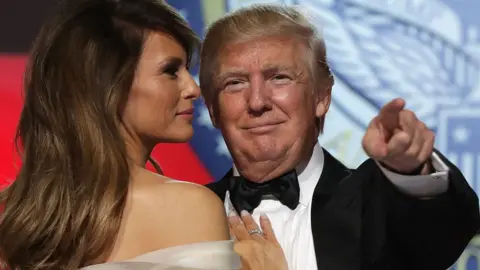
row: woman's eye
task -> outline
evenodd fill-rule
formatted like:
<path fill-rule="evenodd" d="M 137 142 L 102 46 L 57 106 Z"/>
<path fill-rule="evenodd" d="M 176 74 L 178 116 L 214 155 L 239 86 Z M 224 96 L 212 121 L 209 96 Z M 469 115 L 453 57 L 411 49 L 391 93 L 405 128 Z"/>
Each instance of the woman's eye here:
<path fill-rule="evenodd" d="M 177 67 L 170 67 L 172 68 L 168 68 L 163 72 L 170 76 L 174 78 L 177 78 L 178 76 L 178 74 L 177 74 L 179 70 Z"/>

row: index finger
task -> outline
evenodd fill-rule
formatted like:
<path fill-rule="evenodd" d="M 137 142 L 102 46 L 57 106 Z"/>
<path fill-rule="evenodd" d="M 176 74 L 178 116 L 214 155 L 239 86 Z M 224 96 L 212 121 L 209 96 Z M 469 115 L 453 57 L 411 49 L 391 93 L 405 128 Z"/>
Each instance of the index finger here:
<path fill-rule="evenodd" d="M 396 98 L 388 103 L 382 107 L 379 114 L 379 118 L 378 118 L 380 122 L 387 130 L 392 132 L 394 130 L 400 126 L 399 119 L 400 112 L 404 109 L 405 104 L 404 100 L 400 98 Z"/>

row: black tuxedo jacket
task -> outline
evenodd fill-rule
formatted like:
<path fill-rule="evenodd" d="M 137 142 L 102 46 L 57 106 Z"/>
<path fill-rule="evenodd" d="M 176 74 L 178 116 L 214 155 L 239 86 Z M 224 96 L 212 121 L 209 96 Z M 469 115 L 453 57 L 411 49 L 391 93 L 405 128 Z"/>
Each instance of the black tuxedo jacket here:
<path fill-rule="evenodd" d="M 369 159 L 355 170 L 349 169 L 324 150 L 324 169 L 315 189 L 312 200 L 311 224 L 318 269 L 323 270 L 355 270 L 360 269 L 377 270 L 445 270 L 457 260 L 470 240 L 480 228 L 480 218 L 477 196 L 467 183 L 460 171 L 442 155 L 436 152 L 449 167 L 449 188 L 446 193 L 430 199 L 417 199 L 399 192 L 383 174 L 374 161 Z M 224 200 L 228 186 L 227 181 L 233 171 L 230 171 L 224 178 L 207 186 Z"/>

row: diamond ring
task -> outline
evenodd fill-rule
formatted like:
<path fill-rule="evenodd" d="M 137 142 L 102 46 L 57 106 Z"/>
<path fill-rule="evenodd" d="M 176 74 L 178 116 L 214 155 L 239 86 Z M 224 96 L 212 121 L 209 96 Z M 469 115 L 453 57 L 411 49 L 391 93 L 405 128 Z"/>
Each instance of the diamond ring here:
<path fill-rule="evenodd" d="M 262 236 L 264 236 L 263 232 L 259 229 L 255 229 L 248 231 L 248 233 L 249 235 L 258 234 Z"/>

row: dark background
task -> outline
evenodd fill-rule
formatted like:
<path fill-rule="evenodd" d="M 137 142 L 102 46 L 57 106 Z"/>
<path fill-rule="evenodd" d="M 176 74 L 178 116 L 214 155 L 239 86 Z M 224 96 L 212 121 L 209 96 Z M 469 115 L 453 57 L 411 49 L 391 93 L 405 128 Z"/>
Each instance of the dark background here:
<path fill-rule="evenodd" d="M 7 53 L 15 53 L 13 54 L 28 52 L 41 24 L 45 18 L 57 1 L 58 0 L 38 0 L 34 1 L 16 0 L 0 0 L 0 35 L 1 39 L 0 44 L 0 52 Z"/>

